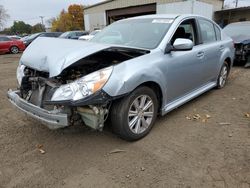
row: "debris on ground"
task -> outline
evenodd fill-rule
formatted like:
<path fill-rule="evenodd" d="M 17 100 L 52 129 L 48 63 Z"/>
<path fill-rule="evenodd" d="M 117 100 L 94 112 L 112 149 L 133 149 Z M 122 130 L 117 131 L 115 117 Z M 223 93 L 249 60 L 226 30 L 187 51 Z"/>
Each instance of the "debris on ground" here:
<path fill-rule="evenodd" d="M 250 113 L 245 113 L 245 117 L 250 118 Z"/>
<path fill-rule="evenodd" d="M 145 168 L 143 167 L 140 168 L 141 171 L 145 171 Z"/>
<path fill-rule="evenodd" d="M 231 133 L 230 132 L 228 136 L 231 137 L 234 135 Z"/>
<path fill-rule="evenodd" d="M 205 115 L 207 119 L 211 118 L 212 117 L 208 114 Z"/>
<path fill-rule="evenodd" d="M 209 121 L 207 120 L 211 118 L 211 115 L 207 114 L 203 115 L 197 114 L 193 114 L 195 115 L 189 115 L 184 117 L 188 120 L 195 120 L 196 121 L 201 119 L 201 122 L 205 123 Z"/>
<path fill-rule="evenodd" d="M 43 149 L 39 149 L 39 150 L 41 154 L 45 154 L 45 151 Z"/>
<path fill-rule="evenodd" d="M 227 122 L 220 122 L 219 125 L 231 125 L 231 123 Z"/>
<path fill-rule="evenodd" d="M 202 119 L 202 122 L 205 123 L 209 120 L 206 119 Z"/>
<path fill-rule="evenodd" d="M 126 152 L 125 150 L 117 149 L 113 149 L 115 150 L 111 150 L 109 153 L 109 154 L 113 154 L 117 153 Z"/>
<path fill-rule="evenodd" d="M 45 154 L 46 153 L 44 149 L 43 150 L 43 145 L 42 144 L 38 144 L 37 147 L 38 151 L 42 154 Z"/>
<path fill-rule="evenodd" d="M 202 117 L 198 114 L 194 114 L 196 115 L 193 115 L 193 119 L 196 120 L 198 120 Z"/>

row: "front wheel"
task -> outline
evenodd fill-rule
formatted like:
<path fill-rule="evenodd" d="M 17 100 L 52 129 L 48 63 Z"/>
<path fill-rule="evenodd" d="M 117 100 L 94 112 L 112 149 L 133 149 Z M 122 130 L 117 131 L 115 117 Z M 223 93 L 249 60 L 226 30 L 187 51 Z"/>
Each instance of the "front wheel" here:
<path fill-rule="evenodd" d="M 142 138 L 147 135 L 150 131 L 154 123 L 157 116 L 158 108 L 158 102 L 157 97 L 155 93 L 152 89 L 143 86 L 136 89 L 129 95 L 118 101 L 113 104 L 111 112 L 111 119 L 113 131 L 117 134 L 122 138 L 126 140 L 133 141 Z"/>
<path fill-rule="evenodd" d="M 220 89 L 224 87 L 226 83 L 229 73 L 229 67 L 227 63 L 226 62 L 222 65 L 221 69 L 217 82 L 217 88 Z"/>

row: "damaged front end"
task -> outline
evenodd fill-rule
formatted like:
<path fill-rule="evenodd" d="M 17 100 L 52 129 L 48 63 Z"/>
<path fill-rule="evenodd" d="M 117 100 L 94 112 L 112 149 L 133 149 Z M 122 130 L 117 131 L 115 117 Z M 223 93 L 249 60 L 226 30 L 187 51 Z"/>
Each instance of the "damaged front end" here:
<path fill-rule="evenodd" d="M 101 78 L 95 83 L 91 85 L 91 83 L 85 83 L 83 79 L 70 80 L 66 80 L 61 77 L 49 78 L 47 73 L 41 72 L 25 67 L 20 87 L 18 91 L 8 91 L 8 97 L 13 104 L 26 113 L 34 118 L 39 120 L 49 127 L 51 129 L 55 129 L 64 127 L 84 122 L 85 124 L 94 129 L 102 130 L 105 119 L 108 113 L 108 110 L 111 99 L 105 92 L 100 89 L 105 82 L 105 78 Z M 98 73 L 92 73 L 92 82 L 94 81 L 93 75 Z M 112 67 L 108 68 L 110 72 L 111 75 Z M 103 72 L 99 73 L 103 75 Z M 73 73 L 72 76 L 76 76 Z M 87 78 L 83 76 L 82 78 Z"/>
<path fill-rule="evenodd" d="M 239 43 L 235 44 L 236 51 L 235 53 L 235 57 L 236 61 L 243 61 L 245 62 L 250 61 L 250 41 L 249 44 L 247 44 Z"/>
<path fill-rule="evenodd" d="M 16 91 L 8 90 L 8 97 L 11 103 L 30 116 L 40 121 L 51 129 L 56 129 L 78 124 L 84 124 L 96 130 L 102 130 L 110 109 L 111 103 L 114 98 L 110 96 L 102 89 L 111 76 L 114 66 L 117 64 L 125 61 L 148 53 L 148 51 L 135 49 L 129 49 L 118 47 L 111 47 L 97 51 L 92 54 L 85 57 L 81 58 L 65 67 L 58 75 L 53 74 L 48 70 L 44 69 L 45 65 L 42 65 L 43 69 L 38 70 L 38 64 L 34 65 L 35 69 L 29 65 L 32 63 L 21 63 L 17 70 L 17 77 L 19 84 L 19 89 Z M 46 62 L 48 66 L 48 68 L 52 66 L 51 63 Z M 48 55 L 46 58 L 49 59 Z M 54 66 L 59 66 L 55 64 Z"/>

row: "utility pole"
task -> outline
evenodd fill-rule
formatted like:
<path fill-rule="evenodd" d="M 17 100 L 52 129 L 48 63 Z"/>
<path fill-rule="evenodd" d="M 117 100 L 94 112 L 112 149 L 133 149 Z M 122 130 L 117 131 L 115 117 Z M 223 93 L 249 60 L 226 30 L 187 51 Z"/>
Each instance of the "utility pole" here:
<path fill-rule="evenodd" d="M 44 26 L 43 20 L 44 16 L 39 16 L 41 19 L 41 21 L 42 27 L 46 28 Z M 42 29 L 43 31 L 43 28 Z"/>
<path fill-rule="evenodd" d="M 224 9 L 225 4 L 225 0 L 222 0 L 222 8 L 220 9 Z"/>
<path fill-rule="evenodd" d="M 236 0 L 236 9 L 238 6 L 238 0 Z"/>

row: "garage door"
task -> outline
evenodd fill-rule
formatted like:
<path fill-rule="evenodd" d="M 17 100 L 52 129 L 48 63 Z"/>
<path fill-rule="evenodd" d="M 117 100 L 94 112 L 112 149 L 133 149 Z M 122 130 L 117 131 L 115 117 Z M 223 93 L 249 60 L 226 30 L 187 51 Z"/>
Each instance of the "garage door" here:
<path fill-rule="evenodd" d="M 113 23 L 115 21 L 126 18 L 131 17 L 143 15 L 154 14 L 156 13 L 156 3 L 152 3 L 154 4 L 150 4 L 144 5 L 134 6 L 123 8 L 110 10 L 106 10 L 107 22 L 109 24 Z"/>

